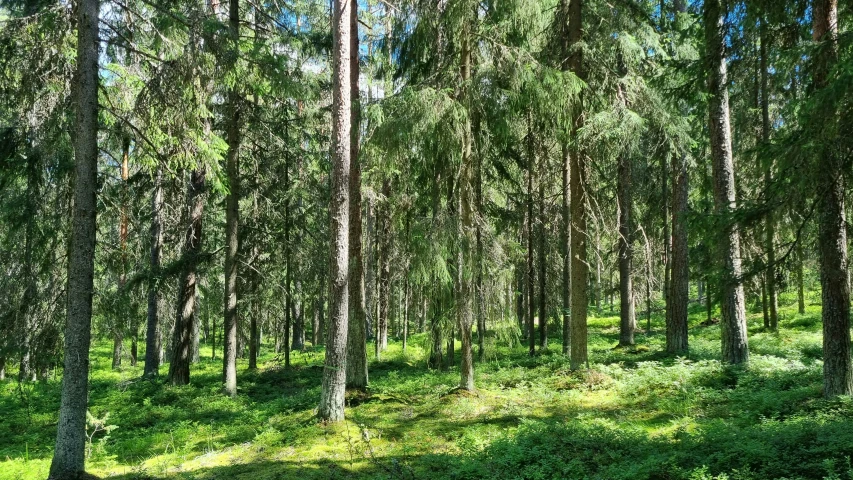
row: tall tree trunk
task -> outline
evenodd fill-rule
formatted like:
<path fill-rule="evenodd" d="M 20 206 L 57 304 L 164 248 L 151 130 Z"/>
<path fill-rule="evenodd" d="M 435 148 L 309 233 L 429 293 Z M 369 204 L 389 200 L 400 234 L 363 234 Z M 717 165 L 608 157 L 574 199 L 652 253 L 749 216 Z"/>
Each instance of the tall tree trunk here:
<path fill-rule="evenodd" d="M 620 329 L 619 346 L 634 345 L 634 315 L 633 286 L 631 277 L 633 256 L 631 223 L 632 197 L 632 169 L 631 160 L 626 152 L 619 156 L 617 181 L 619 217 L 619 230 L 618 245 L 619 251 Z M 620 86 L 620 95 L 624 94 Z"/>
<path fill-rule="evenodd" d="M 56 442 L 49 475 L 52 480 L 72 479 L 81 476 L 84 470 L 85 431 L 88 393 L 89 350 L 90 346 L 96 228 L 96 209 L 98 141 L 98 28 L 99 0 L 79 0 L 77 4 L 77 44 L 75 86 L 75 133 L 74 137 L 75 171 L 72 227 L 69 250 L 67 312 L 64 345 L 64 370 Z"/>
<path fill-rule="evenodd" d="M 687 228 L 688 196 L 689 185 L 688 178 L 687 157 L 685 153 L 676 155 L 673 167 L 672 224 L 671 274 L 666 331 L 666 351 L 677 354 L 686 353 L 688 349 L 688 311 L 689 289 L 688 236 Z"/>
<path fill-rule="evenodd" d="M 726 217 L 736 208 L 735 177 L 729 116 L 725 32 L 725 14 L 719 0 L 705 0 L 704 11 L 706 30 L 706 40 L 709 101 L 709 126 L 711 150 L 713 165 L 715 206 L 718 214 L 724 217 L 725 225 L 719 239 L 719 254 L 722 258 L 721 306 L 722 310 L 721 328 L 722 358 L 724 362 L 733 364 L 746 363 L 749 357 L 741 265 L 740 237 L 738 227 Z"/>
<path fill-rule="evenodd" d="M 767 215 L 765 230 L 765 245 L 768 267 L 765 273 L 769 315 L 769 328 L 774 331 L 778 330 L 778 305 L 776 279 L 776 262 L 774 238 L 775 234 L 775 217 L 772 211 Z M 762 140 L 767 145 L 770 140 L 769 91 L 768 70 L 766 21 L 762 19 L 760 28 L 761 82 Z M 772 161 L 765 166 L 764 176 L 765 188 L 769 191 L 772 184 L 773 170 Z"/>
<path fill-rule="evenodd" d="M 351 166 L 349 182 L 350 199 L 349 212 L 350 219 L 349 230 L 349 254 L 352 267 L 349 280 L 349 303 L 351 310 L 351 316 L 348 328 L 347 360 L 346 380 L 348 388 L 365 389 L 368 384 L 368 371 L 366 338 L 367 334 L 364 274 L 364 267 L 362 254 L 361 175 L 361 163 L 359 159 L 360 119 L 361 110 L 358 80 L 359 69 L 358 5 L 356 1 L 352 6 L 349 19 L 351 32 L 350 61 L 351 66 L 350 81 L 352 108 Z"/>
<path fill-rule="evenodd" d="M 202 243 L 202 220 L 203 214 L 205 181 L 206 173 L 203 168 L 192 172 L 187 198 L 188 211 L 186 215 L 187 226 L 184 249 L 182 260 L 183 265 L 178 288 L 176 319 L 172 344 L 172 357 L 169 370 L 169 381 L 174 385 L 184 385 L 190 382 L 190 373 L 191 347 L 195 304 L 195 294 L 197 286 L 197 269 Z"/>
<path fill-rule="evenodd" d="M 572 258 L 571 267 L 571 331 L 570 366 L 575 370 L 588 363 L 587 350 L 587 313 L 588 303 L 587 282 L 589 275 L 589 266 L 587 262 L 587 228 L 586 181 L 588 168 L 586 155 L 575 143 L 570 155 L 570 201 L 572 225 L 570 250 Z M 582 37 L 582 22 L 583 0 L 572 0 L 569 5 L 569 21 L 568 28 L 569 44 L 572 48 L 569 64 L 572 71 L 582 79 L 586 78 L 583 66 L 582 50 L 576 48 Z M 579 131 L 584 125 L 583 105 L 576 107 L 572 128 L 572 138 L 577 139 Z"/>
<path fill-rule="evenodd" d="M 159 317 L 158 313 L 159 293 L 160 258 L 163 245 L 162 225 L 163 191 L 163 166 L 158 164 L 155 174 L 151 203 L 152 216 L 150 230 L 151 245 L 150 254 L 150 277 L 148 285 L 148 293 L 146 335 L 146 347 L 144 371 L 144 376 L 149 377 L 157 376 L 159 372 L 161 346 L 159 332 Z"/>
<path fill-rule="evenodd" d="M 845 191 L 844 174 L 845 162 L 838 154 L 827 148 L 818 159 L 818 236 L 822 293 L 823 344 L 824 362 L 824 395 L 828 398 L 853 393 L 853 368 L 851 362 L 850 308 L 845 208 L 844 201 Z M 819 91 L 827 86 L 829 70 L 837 60 L 838 46 L 837 42 L 838 28 L 837 0 L 813 0 L 813 40 L 827 44 L 817 59 L 814 75 L 814 88 Z M 836 117 L 835 111 L 828 114 Z"/>
<path fill-rule="evenodd" d="M 547 349 L 547 307 L 546 272 L 547 268 L 545 214 L 545 187 L 546 159 L 546 155 L 541 155 L 539 161 L 539 166 L 537 174 L 538 187 L 537 244 L 538 282 L 539 291 L 538 302 L 539 345 L 540 351 Z"/>
<path fill-rule="evenodd" d="M 672 214 L 672 238 L 670 255 L 670 277 L 666 318 L 666 352 L 681 354 L 688 352 L 688 313 L 689 291 L 688 236 L 687 225 L 689 183 L 688 170 L 688 158 L 685 152 L 675 152 L 673 157 L 672 174 L 672 196 L 671 200 Z M 686 3 L 682 0 L 675 0 L 676 19 L 686 12 Z M 699 296 L 703 295 L 701 281 L 699 287 Z M 681 28 L 680 22 L 676 21 L 676 28 Z"/>
<path fill-rule="evenodd" d="M 527 190 L 526 194 L 527 212 L 526 234 L 527 244 L 527 271 L 526 275 L 527 297 L 527 338 L 529 347 L 528 351 L 530 356 L 535 355 L 536 336 L 534 319 L 535 315 L 535 266 L 534 262 L 535 228 L 535 218 L 533 214 L 534 196 L 535 155 L 532 118 L 532 114 L 528 110 L 527 117 L 528 129 L 526 141 L 528 162 L 527 177 Z"/>
<path fill-rule="evenodd" d="M 330 285 L 330 320 L 328 328 L 327 343 L 321 395 L 318 411 L 319 418 L 325 421 L 339 421 L 344 419 L 344 398 L 346 379 L 346 353 L 348 325 L 349 225 L 349 191 L 351 140 L 351 89 L 350 85 L 351 13 L 353 2 L 345 0 L 335 0 L 333 4 L 333 50 L 334 70 L 332 118 L 333 122 L 332 181 L 330 215 L 331 224 Z"/>
<path fill-rule="evenodd" d="M 474 210 L 476 199 L 472 199 L 472 187 L 476 188 L 473 184 L 472 137 L 470 120 L 463 126 L 462 155 L 457 192 L 457 208 L 456 215 L 458 244 L 456 254 L 456 302 L 457 324 L 461 338 L 460 389 L 474 391 L 473 347 L 472 342 L 473 312 L 472 277 L 474 262 Z M 471 111 L 470 87 L 472 63 L 472 22 L 476 20 L 476 10 L 472 11 L 475 16 L 464 23 L 462 36 L 460 77 L 462 82 L 461 95 L 464 104 L 469 112 Z"/>
<path fill-rule="evenodd" d="M 297 279 L 295 289 L 292 305 L 293 332 L 292 336 L 291 351 L 304 351 L 305 332 L 304 311 L 304 305 L 302 291 L 302 284 L 301 280 Z M 301 235 L 297 235 L 297 244 L 301 244 Z"/>
<path fill-rule="evenodd" d="M 805 314 L 805 297 L 804 292 L 803 269 L 803 255 L 801 241 L 798 241 L 796 245 L 796 280 L 797 286 L 798 308 L 798 314 Z"/>
<path fill-rule="evenodd" d="M 387 347 L 387 339 L 390 303 L 390 283 L 391 275 L 390 268 L 391 240 L 391 214 L 390 197 L 391 193 L 390 180 L 386 177 L 383 181 L 382 189 L 383 199 L 379 209 L 380 218 L 379 246 L 379 312 L 377 325 L 376 352 L 376 359 Z"/>
<path fill-rule="evenodd" d="M 285 268 L 284 303 L 284 328 L 282 336 L 279 340 L 280 345 L 284 347 L 285 364 L 285 368 L 290 368 L 290 335 L 292 308 L 292 272 L 293 268 L 292 261 L 291 224 L 291 203 L 290 196 L 291 184 L 289 180 L 289 175 L 290 165 L 285 165 L 284 180 L 287 196 L 285 200 L 284 211 Z"/>
<path fill-rule="evenodd" d="M 562 259 L 561 304 L 562 326 L 562 353 L 568 356 L 570 348 L 570 289 L 571 259 L 569 246 L 571 229 L 569 175 L 571 159 L 568 146 L 563 144 L 561 161 L 562 181 L 562 217 L 560 241 Z"/>
<path fill-rule="evenodd" d="M 226 199 L 225 257 L 224 336 L 223 372 L 224 390 L 226 394 L 233 397 L 237 392 L 236 365 L 238 325 L 238 314 L 237 307 L 238 301 L 237 282 L 239 274 L 239 262 L 237 258 L 239 246 L 239 209 L 240 187 L 239 156 L 240 142 L 240 120 L 239 95 L 235 84 L 228 89 L 228 104 L 226 133 L 228 146 L 226 160 L 226 171 L 229 189 Z M 239 0 L 229 0 L 229 32 L 232 44 L 228 63 L 230 69 L 234 70 L 239 52 Z"/>

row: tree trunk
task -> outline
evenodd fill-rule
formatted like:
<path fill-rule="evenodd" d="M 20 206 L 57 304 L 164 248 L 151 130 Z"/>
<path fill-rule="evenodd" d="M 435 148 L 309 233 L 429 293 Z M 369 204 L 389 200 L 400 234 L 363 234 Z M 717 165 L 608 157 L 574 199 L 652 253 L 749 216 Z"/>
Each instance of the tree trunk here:
<path fill-rule="evenodd" d="M 828 398 L 853 393 L 853 368 L 851 364 L 850 310 L 850 293 L 848 281 L 848 268 L 845 207 L 844 203 L 845 189 L 844 178 L 845 160 L 828 149 L 819 157 L 818 172 L 818 236 L 822 293 L 823 345 L 824 363 L 824 395 Z M 838 47 L 837 42 L 838 29 L 837 0 L 813 0 L 813 40 L 827 44 L 817 59 L 814 77 L 814 88 L 819 91 L 827 86 L 828 72 L 837 60 Z M 833 111 L 829 115 L 838 115 Z"/>
<path fill-rule="evenodd" d="M 527 114 L 528 129 L 526 141 L 528 161 L 526 202 L 527 206 L 527 230 L 526 234 L 527 240 L 527 272 L 526 276 L 527 296 L 527 329 L 528 351 L 530 356 L 535 355 L 536 336 L 534 319 L 535 315 L 535 281 L 534 250 L 535 234 L 534 230 L 535 222 L 533 213 L 534 197 L 534 187 L 535 157 L 532 116 L 529 110 Z"/>
<path fill-rule="evenodd" d="M 677 156 L 673 166 L 672 225 L 671 276 L 666 331 L 666 352 L 681 354 L 688 352 L 688 312 L 689 290 L 688 236 L 687 227 L 688 199 L 689 183 L 688 179 L 687 156 L 683 153 Z"/>
<path fill-rule="evenodd" d="M 540 164 L 537 173 L 538 193 L 537 237 L 538 243 L 537 247 L 538 281 L 539 290 L 538 305 L 539 343 L 540 351 L 547 349 L 547 304 L 546 283 L 547 257 L 546 252 L 545 205 L 545 188 L 546 158 L 543 154 L 539 160 Z"/>
<path fill-rule="evenodd" d="M 562 322 L 562 353 L 568 356 L 570 348 L 570 316 L 569 312 L 570 298 L 570 267 L 571 261 L 569 244 L 571 229 L 569 175 L 571 159 L 568 146 L 562 145 L 562 176 L 562 207 L 561 211 L 562 215 L 561 234 L 560 242 L 562 258 L 561 306 Z"/>
<path fill-rule="evenodd" d="M 161 346 L 159 332 L 159 316 L 158 311 L 159 295 L 160 258 L 163 245 L 162 223 L 163 193 L 163 166 L 158 164 L 155 174 L 151 203 L 152 217 L 150 229 L 151 244 L 150 257 L 150 277 L 148 285 L 148 294 L 146 336 L 146 349 L 144 371 L 144 376 L 151 377 L 159 375 L 160 357 Z"/>
<path fill-rule="evenodd" d="M 587 160 L 584 152 L 574 144 L 575 148 L 570 152 L 570 201 L 572 225 L 570 249 L 572 258 L 571 269 L 571 337 L 570 360 L 571 368 L 575 370 L 588 363 L 587 350 L 587 313 L 588 303 L 587 282 L 589 274 L 589 266 L 587 262 L 587 213 L 586 196 Z M 569 23 L 568 27 L 569 45 L 576 46 L 582 39 L 582 22 L 583 0 L 572 0 L 569 5 Z M 585 78 L 582 54 L 581 50 L 573 48 L 569 62 L 571 68 L 581 79 Z M 575 112 L 572 128 L 572 138 L 577 139 L 578 131 L 584 126 L 583 106 L 578 106 Z"/>
<path fill-rule="evenodd" d="M 376 351 L 376 358 L 380 359 L 380 355 L 387 347 L 387 338 L 390 304 L 390 279 L 391 275 L 390 268 L 391 240 L 391 213 L 390 198 L 391 192 L 390 181 L 387 177 L 383 180 L 382 191 L 383 199 L 379 207 L 379 216 L 380 230 L 378 235 L 379 251 L 379 310 L 377 326 Z"/>
<path fill-rule="evenodd" d="M 293 329 L 292 336 L 291 351 L 304 351 L 305 332 L 304 311 L 304 305 L 302 293 L 302 284 L 301 280 L 297 280 L 292 304 L 292 310 L 291 317 L 293 320 Z M 301 235 L 297 237 L 297 244 L 301 244 Z"/>
<path fill-rule="evenodd" d="M 360 95 L 358 83 L 359 72 L 358 5 L 354 3 L 350 12 L 351 45 L 350 50 L 350 81 L 352 108 L 351 168 L 349 182 L 350 201 L 349 210 L 350 221 L 349 228 L 349 254 L 352 267 L 349 280 L 349 303 L 351 310 L 351 316 L 348 328 L 347 360 L 346 380 L 348 388 L 365 389 L 368 384 L 368 364 L 367 358 L 364 268 L 362 253 L 361 178 L 361 167 L 359 157 L 360 125 Z"/>
<path fill-rule="evenodd" d="M 202 240 L 202 222 L 206 171 L 202 169 L 192 172 L 187 198 L 188 212 L 186 217 L 187 225 L 184 249 L 182 260 L 183 265 L 178 288 L 176 319 L 172 344 L 172 356 L 169 372 L 169 381 L 174 385 L 184 385 L 189 383 L 190 377 L 191 344 L 194 320 L 195 296 L 197 285 L 197 266 L 201 252 Z"/>
<path fill-rule="evenodd" d="M 327 344 L 318 417 L 325 421 L 339 421 L 344 419 L 344 398 L 346 379 L 346 353 L 348 325 L 349 225 L 349 190 L 351 143 L 351 99 L 350 54 L 352 33 L 350 27 L 352 2 L 337 0 L 333 2 L 333 46 L 334 74 L 332 118 L 333 122 L 332 183 L 330 214 L 331 225 L 330 286 L 330 320 L 328 328 Z"/>
<path fill-rule="evenodd" d="M 774 238 L 775 234 L 775 216 L 771 210 L 766 220 L 765 231 L 765 245 L 768 267 L 765 274 L 766 280 L 769 316 L 769 328 L 775 332 L 778 328 L 778 305 L 776 279 L 776 262 Z M 769 92 L 767 48 L 766 27 L 766 21 L 762 19 L 760 28 L 761 78 L 762 141 L 766 144 L 770 142 Z M 764 175 L 765 188 L 769 191 L 773 180 L 773 166 L 771 161 L 765 168 Z"/>
<path fill-rule="evenodd" d="M 469 391 L 474 391 L 473 347 L 472 343 L 473 313 L 473 300 L 472 283 L 475 251 L 474 224 L 474 210 L 476 199 L 472 199 L 473 173 L 471 124 L 469 119 L 463 127 L 462 154 L 457 192 L 457 208 L 456 215 L 458 244 L 456 254 L 456 290 L 455 294 L 457 321 L 461 339 L 460 388 Z M 470 113 L 470 83 L 472 75 L 472 51 L 471 28 L 472 22 L 476 20 L 476 10 L 472 10 L 473 16 L 464 23 L 463 28 L 460 63 L 461 91 L 461 96 Z M 448 350 L 452 354 L 452 347 Z"/>
<path fill-rule="evenodd" d="M 617 180 L 617 190 L 619 214 L 619 235 L 618 239 L 619 257 L 620 305 L 620 329 L 619 346 L 634 345 L 634 317 L 633 286 L 631 277 L 633 256 L 631 216 L 632 212 L 632 167 L 630 157 L 624 152 L 619 157 Z M 619 96 L 623 95 L 621 87 Z"/>
<path fill-rule="evenodd" d="M 796 246 L 796 279 L 797 285 L 798 307 L 798 313 L 802 315 L 805 314 L 805 300 L 803 274 L 803 255 L 801 243 L 800 239 Z"/>
<path fill-rule="evenodd" d="M 93 290 L 94 256 L 96 237 L 98 130 L 98 30 L 99 0 L 80 0 L 77 4 L 77 47 L 75 85 L 75 133 L 74 137 L 75 170 L 72 227 L 69 250 L 67 313 L 64 346 L 64 372 L 62 380 L 60 407 L 56 441 L 49 477 L 54 480 L 72 479 L 81 476 L 84 471 L 89 360 Z"/>
<path fill-rule="evenodd" d="M 719 0 L 706 0 L 704 7 L 707 57 L 708 61 L 709 119 L 710 142 L 713 165 L 715 206 L 718 215 L 724 217 L 725 224 L 719 239 L 719 254 L 722 258 L 722 293 L 721 297 L 722 313 L 721 326 L 722 358 L 724 362 L 733 364 L 746 363 L 749 357 L 741 265 L 740 237 L 738 227 L 727 218 L 736 207 L 735 177 L 729 118 L 725 32 L 725 14 Z"/>
<path fill-rule="evenodd" d="M 238 250 L 239 246 L 239 209 L 240 187 L 239 156 L 240 142 L 240 121 L 239 96 L 236 85 L 229 88 L 227 96 L 228 105 L 226 133 L 228 146 L 226 157 L 226 171 L 229 189 L 226 199 L 225 256 L 224 330 L 223 377 L 225 394 L 234 397 L 237 392 L 236 365 L 237 350 L 238 316 L 237 306 L 238 302 L 237 282 L 239 274 Z M 231 70 L 235 67 L 239 46 L 239 0 L 229 0 L 229 32 L 232 42 L 229 63 Z"/>

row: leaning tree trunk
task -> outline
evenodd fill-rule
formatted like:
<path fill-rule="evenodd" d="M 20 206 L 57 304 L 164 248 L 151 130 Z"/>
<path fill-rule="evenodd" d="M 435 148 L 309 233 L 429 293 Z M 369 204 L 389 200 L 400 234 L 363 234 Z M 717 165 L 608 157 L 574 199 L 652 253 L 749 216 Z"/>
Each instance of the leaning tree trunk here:
<path fill-rule="evenodd" d="M 711 152 L 713 164 L 715 206 L 718 214 L 726 218 L 736 207 L 735 177 L 729 116 L 725 32 L 725 14 L 719 0 L 705 0 L 704 11 L 706 30 L 706 40 L 709 101 L 709 125 Z M 719 254 L 722 258 L 721 325 L 722 358 L 724 362 L 735 364 L 747 362 L 749 357 L 741 265 L 740 237 L 738 227 L 730 219 L 724 218 L 725 225 L 719 237 Z"/>
<path fill-rule="evenodd" d="M 77 4 L 77 48 L 75 84 L 75 133 L 74 137 L 75 171 L 72 227 L 69 253 L 67 313 L 64 346 L 64 368 L 56 443 L 48 478 L 56 480 L 78 478 L 84 472 L 89 361 L 96 234 L 98 131 L 98 30 L 99 0 L 79 0 Z"/>
<path fill-rule="evenodd" d="M 586 182 L 588 165 L 585 153 L 574 143 L 571 153 L 570 174 L 571 215 L 572 225 L 570 250 L 572 258 L 571 265 L 571 331 L 570 366 L 575 370 L 588 363 L 587 348 L 587 311 L 588 305 L 587 282 L 589 274 L 589 265 L 587 261 L 587 227 Z M 581 79 L 585 78 L 583 64 L 582 51 L 574 48 L 582 39 L 582 22 L 583 0 L 572 0 L 569 5 L 568 34 L 568 44 L 573 48 L 569 62 L 570 67 Z M 572 138 L 577 139 L 579 130 L 584 126 L 583 105 L 576 107 L 572 128 Z"/>
<path fill-rule="evenodd" d="M 345 0 L 335 0 L 333 4 L 333 51 L 334 69 L 332 122 L 333 126 L 332 145 L 332 181 L 330 215 L 331 250 L 330 255 L 330 317 L 318 417 L 325 421 L 339 421 L 344 419 L 344 399 L 346 379 L 346 351 L 348 326 L 349 224 L 349 190 L 351 143 L 351 89 L 350 85 L 351 13 L 353 2 Z"/>
<path fill-rule="evenodd" d="M 360 120 L 360 96 L 358 82 L 359 71 L 358 54 L 359 43 L 358 36 L 358 5 L 354 2 L 350 14 L 351 43 L 350 48 L 350 81 L 352 108 L 351 166 L 349 182 L 350 201 L 349 210 L 350 219 L 349 230 L 349 254 L 352 265 L 349 281 L 349 302 L 352 316 L 349 321 L 347 351 L 347 387 L 364 390 L 368 384 L 368 371 L 366 337 L 366 314 L 362 234 L 361 195 L 361 168 L 359 158 Z"/>
<path fill-rule="evenodd" d="M 191 347 L 195 304 L 195 294 L 197 286 L 197 266 L 201 250 L 202 240 L 202 220 L 204 204 L 204 193 L 206 172 L 203 168 L 192 172 L 187 198 L 188 210 L 187 217 L 187 226 L 184 249 L 182 260 L 183 265 L 178 288 L 176 319 L 172 344 L 172 357 L 169 370 L 169 381 L 174 385 L 184 385 L 189 383 L 190 379 Z"/>
<path fill-rule="evenodd" d="M 818 236 L 822 293 L 823 345 L 824 357 L 824 394 L 827 398 L 853 393 L 853 368 L 851 362 L 850 309 L 845 208 L 844 202 L 845 190 L 844 177 L 845 161 L 839 154 L 827 148 L 818 159 Z M 837 0 L 813 0 L 813 39 L 817 42 L 827 42 L 827 48 L 822 49 L 815 66 L 815 90 L 827 87 L 829 70 L 837 60 L 838 47 L 837 42 Z M 833 117 L 837 115 L 834 111 L 828 113 Z"/>

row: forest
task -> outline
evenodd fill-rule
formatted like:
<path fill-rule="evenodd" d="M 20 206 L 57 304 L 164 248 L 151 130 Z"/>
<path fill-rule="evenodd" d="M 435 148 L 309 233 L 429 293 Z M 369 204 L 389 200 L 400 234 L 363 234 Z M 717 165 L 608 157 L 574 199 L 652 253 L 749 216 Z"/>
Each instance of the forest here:
<path fill-rule="evenodd" d="M 848 239 L 853 147 L 853 3 L 836 0 L 0 0 L 0 480 L 333 479 L 442 479 L 853 480 L 853 374 Z"/>

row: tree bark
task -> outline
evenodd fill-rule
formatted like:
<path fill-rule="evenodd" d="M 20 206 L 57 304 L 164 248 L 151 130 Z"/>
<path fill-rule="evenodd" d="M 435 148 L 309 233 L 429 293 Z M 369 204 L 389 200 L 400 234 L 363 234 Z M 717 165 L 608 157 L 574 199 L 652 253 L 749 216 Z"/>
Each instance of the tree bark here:
<path fill-rule="evenodd" d="M 844 173 L 845 161 L 827 147 L 818 160 L 818 237 L 822 294 L 823 345 L 824 363 L 823 371 L 824 383 L 824 395 L 828 398 L 853 393 L 853 368 L 851 362 L 850 309 L 850 295 L 848 273 Z M 813 41 L 825 43 L 825 47 L 816 60 L 814 76 L 814 89 L 819 90 L 827 87 L 829 70 L 837 60 L 838 50 L 837 38 L 838 34 L 837 0 L 813 0 Z M 834 111 L 828 115 L 837 116 Z"/>
<path fill-rule="evenodd" d="M 803 255 L 801 241 L 798 241 L 796 247 L 796 280 L 797 286 L 798 308 L 798 313 L 801 315 L 805 314 L 805 300 L 803 274 Z"/>
<path fill-rule="evenodd" d="M 237 258 L 239 247 L 239 209 L 240 187 L 239 156 L 240 142 L 240 121 L 239 96 L 236 85 L 229 88 L 227 101 L 228 105 L 226 133 L 228 146 L 226 157 L 226 169 L 229 191 L 226 197 L 225 268 L 224 340 L 223 369 L 224 390 L 226 394 L 233 397 L 237 392 L 236 365 L 237 348 L 238 314 L 237 307 L 238 301 L 237 282 L 239 274 L 239 262 Z M 239 50 L 239 0 L 229 0 L 229 33 L 232 44 L 228 63 L 231 70 L 235 67 Z"/>
<path fill-rule="evenodd" d="M 707 59 L 708 63 L 709 119 L 710 140 L 713 165 L 715 206 L 719 216 L 726 217 L 736 208 L 735 176 L 729 115 L 725 34 L 725 14 L 719 0 L 706 0 L 704 7 Z M 749 356 L 741 266 L 740 236 L 738 226 L 725 218 L 725 224 L 719 238 L 719 254 L 722 259 L 721 305 L 722 311 L 721 327 L 722 358 L 725 363 L 738 364 L 748 362 Z"/>
<path fill-rule="evenodd" d="M 174 385 L 184 385 L 190 382 L 190 367 L 195 304 L 195 294 L 197 286 L 197 269 L 202 243 L 202 223 L 206 174 L 204 168 L 192 172 L 187 198 L 188 207 L 186 236 L 182 261 L 183 265 L 178 288 L 176 319 L 172 344 L 172 357 L 169 370 L 169 381 Z"/>
<path fill-rule="evenodd" d="M 535 242 L 535 218 L 533 214 L 534 194 L 535 155 L 532 118 L 532 114 L 528 111 L 527 115 L 528 129 L 526 141 L 528 162 L 527 177 L 527 190 L 526 194 L 527 212 L 526 234 L 527 240 L 527 271 L 526 275 L 527 297 L 527 329 L 528 351 L 530 356 L 535 355 L 536 338 L 535 333 L 535 280 L 534 248 Z"/>
<path fill-rule="evenodd" d="M 633 256 L 631 223 L 632 197 L 632 170 L 631 161 L 628 155 L 624 153 L 619 156 L 617 180 L 617 190 L 619 214 L 619 232 L 618 245 L 619 251 L 620 329 L 619 346 L 625 346 L 634 345 L 634 317 L 633 286 L 631 277 Z M 624 95 L 621 88 L 620 95 Z"/>
<path fill-rule="evenodd" d="M 366 327 L 364 268 L 362 252 L 361 177 L 361 167 L 359 158 L 360 124 L 361 109 L 360 102 L 360 94 L 358 82 L 359 69 L 358 7 L 357 2 L 352 5 L 349 18 L 351 31 L 350 62 L 351 66 L 350 81 L 352 108 L 351 167 L 349 181 L 350 200 L 349 211 L 350 220 L 349 229 L 349 252 L 351 267 L 349 282 L 349 302 L 351 310 L 351 316 L 348 329 L 347 360 L 347 388 L 364 389 L 368 386 L 368 368 L 366 338 Z"/>
<path fill-rule="evenodd" d="M 686 154 L 682 153 L 677 156 L 673 166 L 672 225 L 671 274 L 669 297 L 669 311 L 667 315 L 666 336 L 666 351 L 670 353 L 681 354 L 688 352 L 688 312 L 689 290 L 688 237 L 687 226 L 688 200 L 689 183 L 688 178 L 687 158 Z"/>
<path fill-rule="evenodd" d="M 571 325 L 570 366 L 575 370 L 588 363 L 587 348 L 587 314 L 588 302 L 587 283 L 589 275 L 589 265 L 587 261 L 587 219 L 588 215 L 586 202 L 587 164 L 586 154 L 575 143 L 570 155 L 570 203 L 572 224 L 570 250 L 572 256 L 571 269 Z M 582 22 L 583 0 L 572 0 L 569 5 L 569 22 L 568 29 L 569 43 L 573 48 L 569 62 L 570 67 L 581 79 L 585 79 L 582 50 L 575 48 L 582 39 Z M 575 110 L 572 128 L 572 137 L 577 140 L 578 130 L 584 126 L 582 99 L 581 104 Z"/>
<path fill-rule="evenodd" d="M 351 89 L 350 85 L 351 13 L 353 2 L 345 0 L 335 0 L 333 4 L 333 50 L 334 70 L 332 118 L 333 122 L 332 183 L 330 214 L 331 225 L 330 284 L 330 320 L 328 328 L 327 344 L 318 417 L 325 421 L 339 421 L 344 419 L 344 398 L 346 379 L 346 353 L 348 326 L 349 225 L 349 190 L 351 143 Z"/>
<path fill-rule="evenodd" d="M 390 279 L 391 275 L 390 268 L 391 240 L 391 215 L 390 198 L 391 192 L 390 181 L 387 177 L 383 180 L 382 193 L 384 198 L 379 208 L 379 216 L 380 230 L 378 239 L 379 245 L 379 310 L 377 326 L 376 351 L 376 358 L 380 359 L 380 355 L 387 347 L 387 338 L 390 304 Z"/>
<path fill-rule="evenodd" d="M 74 137 L 75 169 L 72 228 L 69 251 L 67 316 L 64 345 L 64 370 L 56 442 L 49 475 L 50 480 L 77 479 L 84 471 L 85 430 L 88 392 L 89 350 L 90 345 L 96 234 L 98 133 L 98 30 L 99 0 L 79 0 L 77 7 L 77 45 L 75 82 L 75 133 Z"/>
<path fill-rule="evenodd" d="M 546 159 L 545 155 L 541 155 L 539 161 L 539 166 L 537 174 L 538 187 L 537 244 L 538 282 L 539 291 L 538 302 L 539 346 L 540 351 L 547 349 L 547 305 L 546 274 L 547 268 L 545 214 L 545 185 Z"/>
<path fill-rule="evenodd" d="M 473 347 L 472 343 L 473 313 L 472 276 L 474 263 L 474 236 L 473 209 L 476 199 L 472 199 L 472 179 L 474 167 L 472 159 L 472 143 L 471 124 L 469 119 L 463 127 L 462 155 L 458 185 L 456 218 L 458 239 L 456 267 L 456 304 L 457 322 L 461 339 L 460 388 L 467 391 L 474 391 Z M 472 49 L 471 28 L 472 22 L 476 20 L 475 16 L 464 23 L 462 38 L 460 66 L 461 88 L 461 96 L 468 111 L 471 112 L 470 87 L 472 63 Z M 448 352 L 452 354 L 452 347 Z"/>

